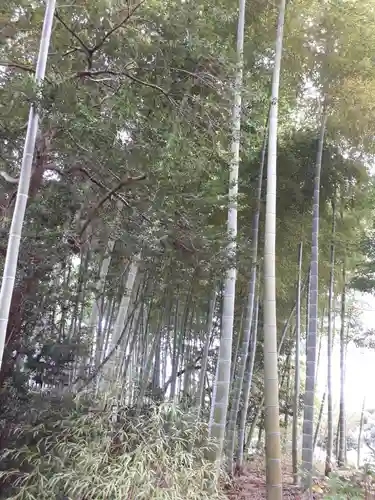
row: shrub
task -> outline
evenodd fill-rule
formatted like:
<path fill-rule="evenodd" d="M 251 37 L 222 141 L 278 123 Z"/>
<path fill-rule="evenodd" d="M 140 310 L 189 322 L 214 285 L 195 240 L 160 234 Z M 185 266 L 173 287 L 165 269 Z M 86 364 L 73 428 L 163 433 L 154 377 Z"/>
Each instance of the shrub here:
<path fill-rule="evenodd" d="M 345 500 L 349 499 L 356 500 L 360 500 L 366 498 L 374 498 L 373 477 L 371 472 L 366 468 L 363 470 L 352 470 L 342 471 L 341 474 L 336 473 L 331 476 L 327 485 L 329 493 L 323 498 L 326 500 Z"/>
<path fill-rule="evenodd" d="M 1 475 L 10 487 L 7 498 L 23 500 L 35 499 L 42 500 L 135 500 L 167 499 L 172 500 L 217 499 L 226 497 L 215 487 L 215 467 L 203 457 L 209 445 L 206 436 L 206 428 L 171 404 L 150 407 L 139 416 L 132 409 L 106 405 L 111 409 L 99 410 L 97 405 L 90 408 L 87 403 L 78 401 L 72 409 L 51 406 L 41 411 L 36 420 L 28 425 L 17 426 L 13 429 L 15 437 L 12 446 L 3 452 L 2 463 L 8 465 Z"/>

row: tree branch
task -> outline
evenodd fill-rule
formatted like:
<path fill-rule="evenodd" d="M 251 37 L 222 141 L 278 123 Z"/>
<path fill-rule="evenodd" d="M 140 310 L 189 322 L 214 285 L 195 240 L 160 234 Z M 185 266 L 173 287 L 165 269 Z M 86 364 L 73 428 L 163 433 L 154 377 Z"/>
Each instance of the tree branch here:
<path fill-rule="evenodd" d="M 120 189 L 124 186 L 146 179 L 146 175 L 143 174 L 137 177 L 130 177 L 126 176 L 113 188 L 104 195 L 91 210 L 86 220 L 81 229 L 79 236 L 81 238 L 84 233 L 91 222 L 93 217 L 99 208 L 109 199 Z"/>
<path fill-rule="evenodd" d="M 62 53 L 62 57 L 65 57 L 69 55 L 78 51 L 79 53 L 81 50 L 81 49 L 77 47 L 76 47 L 72 49 L 71 49 L 63 54 Z"/>
<path fill-rule="evenodd" d="M 6 172 L 4 171 L 0 171 L 0 176 L 4 178 L 8 183 L 14 184 L 18 184 L 19 180 L 19 178 L 15 178 L 11 176 Z"/>
<path fill-rule="evenodd" d="M 4 61 L 0 61 L 0 66 L 1 66 L 18 69 L 31 73 L 35 73 L 35 69 L 32 67 L 28 66 L 18 63 Z"/>
<path fill-rule="evenodd" d="M 171 67 L 170 69 L 173 71 L 183 73 L 194 78 L 199 80 L 205 85 L 209 88 L 214 89 L 212 90 L 217 90 L 217 86 L 216 86 L 207 80 L 209 79 L 205 79 L 203 75 L 207 75 L 208 76 L 212 79 L 214 79 L 214 76 L 207 72 L 201 73 L 196 73 L 183 69 L 184 68 Z"/>
<path fill-rule="evenodd" d="M 54 15 L 58 20 L 69 32 L 78 42 L 84 50 L 89 57 L 93 56 L 92 55 L 92 52 L 88 46 L 84 43 L 74 30 L 69 27 L 61 17 L 59 13 L 56 11 Z"/>
<path fill-rule="evenodd" d="M 107 33 L 102 39 L 100 42 L 98 42 L 92 50 L 92 54 L 93 53 L 101 48 L 105 42 L 112 34 L 123 26 L 132 16 L 136 11 L 145 1 L 146 0 L 140 0 L 140 1 L 133 9 L 128 11 L 128 13 L 124 19 L 110 30 Z"/>
<path fill-rule="evenodd" d="M 177 378 L 178 378 L 184 374 L 185 372 L 190 371 L 201 369 L 201 366 L 197 365 L 197 362 L 201 360 L 203 355 L 199 355 L 192 364 L 181 370 L 177 372 L 176 377 Z M 163 387 L 163 393 L 164 395 L 167 391 L 169 386 L 172 382 L 173 378 L 172 375 L 166 382 Z"/>
<path fill-rule="evenodd" d="M 122 76 L 127 78 L 141 85 L 157 90 L 165 96 L 174 104 L 174 102 L 170 96 L 167 91 L 166 91 L 161 87 L 155 84 L 144 81 L 133 75 L 125 71 L 118 72 L 111 70 L 87 70 L 85 71 L 81 71 L 76 74 L 76 77 L 86 77 L 90 78 L 94 81 L 98 81 L 94 78 L 97 76 L 104 75 L 108 75 L 116 77 L 120 77 Z"/>
<path fill-rule="evenodd" d="M 49 166 L 45 169 L 56 172 L 62 177 L 66 176 L 75 172 L 80 172 L 84 174 L 92 183 L 103 189 L 107 191 L 107 193 L 111 191 L 111 189 L 104 185 L 101 181 L 94 178 L 85 168 L 81 167 L 73 167 L 65 172 L 57 167 L 53 166 Z M 130 204 L 123 197 L 117 193 L 112 194 L 117 198 L 126 206 L 130 209 Z M 0 174 L 1 176 L 1 171 Z"/>
<path fill-rule="evenodd" d="M 17 69 L 33 74 L 35 74 L 35 69 L 32 67 L 15 62 L 1 61 L 0 62 L 0 66 L 2 66 L 10 68 Z M 49 78 L 45 76 L 44 80 L 48 83 L 52 83 L 50 79 Z"/>
<path fill-rule="evenodd" d="M 365 443 L 370 450 L 373 454 L 375 457 L 375 449 L 370 445 L 368 440 L 367 439 L 363 440 L 365 441 Z"/>
<path fill-rule="evenodd" d="M 103 368 L 113 355 L 122 341 L 127 331 L 127 328 L 131 321 L 140 302 L 141 298 L 140 298 L 133 304 L 133 308 L 132 310 L 126 319 L 124 327 L 116 343 L 112 349 L 102 361 L 99 366 L 95 368 L 93 373 L 86 379 L 81 375 L 77 376 L 77 378 L 73 381 L 72 386 L 74 386 L 81 380 L 83 381 L 83 385 L 77 392 L 79 393 L 89 385 L 96 378 Z"/>

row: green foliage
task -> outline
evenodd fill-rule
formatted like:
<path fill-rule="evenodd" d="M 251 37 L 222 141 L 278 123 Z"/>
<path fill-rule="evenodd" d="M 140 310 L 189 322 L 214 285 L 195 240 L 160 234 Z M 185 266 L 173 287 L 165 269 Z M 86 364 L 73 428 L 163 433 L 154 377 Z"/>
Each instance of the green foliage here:
<path fill-rule="evenodd" d="M 350 472 L 343 475 L 336 473 L 330 477 L 327 486 L 328 494 L 324 496 L 324 499 L 329 500 L 334 500 L 339 499 L 345 500 L 347 499 L 360 500 L 367 497 L 367 495 L 371 495 L 373 491 L 374 485 L 373 479 L 374 479 L 373 471 L 369 467 L 365 467 L 365 469 L 354 472 Z"/>
<path fill-rule="evenodd" d="M 205 335 L 206 303 L 229 263 L 225 256 L 231 104 L 234 69 L 237 4 L 227 0 L 188 2 L 146 1 L 137 6 L 118 0 L 77 1 L 58 6 L 45 83 L 37 95 L 32 79 L 45 3 L 7 0 L 0 8 L 0 119 L 0 170 L 18 176 L 29 106 L 35 102 L 41 114 L 41 136 L 38 140 L 16 284 L 7 354 L 13 386 L 2 385 L 12 398 L 15 387 L 29 397 L 26 388 L 29 378 L 41 373 L 53 389 L 86 368 L 94 341 L 89 323 L 94 299 L 100 302 L 100 327 L 105 323 L 110 333 L 125 286 L 127 267 L 133 255 L 141 250 L 142 325 L 137 329 L 130 389 L 139 387 L 151 338 L 160 330 L 164 351 L 152 360 L 155 366 L 177 357 L 177 372 L 201 353 Z M 312 197 L 319 115 L 318 95 L 307 95 L 307 84 L 314 83 L 314 91 L 328 93 L 329 114 L 321 181 L 319 286 L 320 304 L 326 305 L 331 238 L 332 200 L 337 204 L 336 259 L 336 291 L 341 290 L 341 263 L 345 260 L 352 287 L 365 291 L 375 291 L 375 253 L 372 226 L 374 190 L 367 168 L 372 161 L 375 114 L 373 103 L 375 75 L 372 61 L 375 27 L 368 1 L 319 3 L 297 0 L 288 4 L 282 67 L 278 153 L 277 243 L 276 256 L 278 325 L 279 333 L 295 298 L 298 243 L 303 242 L 303 274 L 307 272 L 310 259 Z M 17 498 L 51 498 L 64 488 L 63 494 L 88 498 L 130 496 L 138 498 L 202 498 L 201 488 L 213 472 L 198 450 L 186 453 L 187 435 L 181 436 L 178 425 L 163 429 L 164 409 L 154 409 L 137 421 L 126 413 L 126 427 L 116 428 L 117 436 L 134 441 L 131 449 L 111 450 L 113 428 L 108 422 L 108 412 L 92 413 L 81 407 L 66 414 L 60 409 L 39 414 L 52 423 L 28 427 L 21 435 L 37 433 L 35 443 L 20 446 L 25 468 L 20 468 Z M 249 253 L 260 153 L 268 110 L 274 47 L 276 10 L 270 2 L 252 1 L 246 15 L 244 86 L 240 178 L 236 331 L 239 335 L 241 308 L 247 296 L 250 262 Z M 262 305 L 254 373 L 257 390 L 249 408 L 249 421 L 256 413 L 263 394 Z M 1 235 L 5 243 L 14 204 L 14 186 L 0 179 Z M 98 276 L 110 239 L 116 242 L 103 292 L 98 290 Z M 207 373 L 214 377 L 220 325 L 214 326 Z M 262 271 L 265 193 L 263 188 L 259 248 L 260 282 Z M 290 398 L 283 386 L 280 392 L 281 411 L 290 414 Z M 281 360 L 293 349 L 292 334 L 285 341 Z M 14 352 L 24 360 L 24 371 L 14 369 Z M 129 185 L 120 181 L 143 174 L 146 179 Z M 167 482 L 168 494 L 158 482 L 158 473 Z M 154 369 L 157 389 L 160 381 L 159 366 Z M 216 316 L 221 316 L 219 297 Z"/>
<path fill-rule="evenodd" d="M 116 400 L 108 400 L 104 411 L 97 405 L 89 407 L 88 402 L 78 402 L 69 410 L 61 406 L 50 405 L 39 412 L 29 424 L 13 425 L 13 447 L 2 452 L 2 462 L 7 467 L 1 474 L 2 480 L 13 484 L 9 494 L 0 498 L 20 499 L 83 498 L 94 500 L 100 498 L 119 500 L 124 498 L 181 500 L 185 499 L 224 498 L 220 491 L 212 488 L 215 476 L 215 467 L 204 459 L 204 455 L 210 445 L 207 440 L 205 426 L 197 423 L 194 417 L 171 405 L 148 408 L 140 417 L 136 416 L 131 408 L 118 408 Z"/>

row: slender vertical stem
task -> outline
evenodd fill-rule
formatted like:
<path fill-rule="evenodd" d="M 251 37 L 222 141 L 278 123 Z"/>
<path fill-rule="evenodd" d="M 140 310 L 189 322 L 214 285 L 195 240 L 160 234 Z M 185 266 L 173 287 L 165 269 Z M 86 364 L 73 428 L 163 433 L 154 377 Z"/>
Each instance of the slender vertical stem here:
<path fill-rule="evenodd" d="M 319 432 L 323 414 L 325 403 L 327 392 L 327 390 L 325 390 L 322 397 L 319 414 L 314 436 L 313 447 L 315 449 Z"/>
<path fill-rule="evenodd" d="M 255 308 L 255 312 L 254 316 L 250 346 L 248 357 L 247 368 L 244 379 L 243 398 L 243 404 L 240 415 L 240 424 L 238 438 L 237 463 L 238 467 L 242 467 L 244 458 L 245 442 L 245 437 L 246 423 L 249 404 L 250 395 L 252 383 L 257 343 L 258 327 L 259 312 L 260 298 L 260 287 L 258 283 L 258 293 Z"/>
<path fill-rule="evenodd" d="M 323 307 L 323 310 L 321 314 L 321 318 L 319 336 L 318 351 L 317 355 L 316 370 L 316 381 L 317 383 L 320 363 L 322 346 L 323 334 L 324 321 L 325 317 L 325 311 Z"/>
<path fill-rule="evenodd" d="M 238 364 L 238 373 L 235 380 L 234 392 L 232 406 L 229 419 L 227 435 L 228 443 L 227 453 L 229 458 L 228 463 L 229 472 L 233 474 L 234 466 L 234 454 L 237 418 L 240 406 L 240 402 L 249 348 L 251 329 L 253 321 L 254 305 L 256 290 L 257 270 L 258 248 L 259 222 L 260 216 L 262 184 L 264 167 L 266 152 L 268 132 L 269 114 L 268 114 L 261 157 L 256 200 L 256 206 L 253 220 L 252 233 L 251 256 L 251 272 L 246 310 L 245 325 L 242 338 L 242 344 Z"/>
<path fill-rule="evenodd" d="M 209 348 L 211 341 L 211 336 L 215 309 L 217 296 L 217 292 L 214 288 L 211 299 L 209 303 L 209 308 L 206 326 L 205 330 L 206 338 L 203 351 L 201 367 L 199 384 L 198 391 L 196 397 L 196 401 L 198 419 L 201 415 L 206 375 L 207 369 Z"/>
<path fill-rule="evenodd" d="M 319 239 L 319 209 L 320 187 L 320 179 L 327 115 L 324 110 L 322 118 L 318 143 L 314 184 L 312 235 L 311 262 L 310 292 L 309 313 L 309 328 L 307 338 L 306 355 L 306 376 L 304 406 L 303 437 L 302 454 L 302 466 L 305 476 L 305 488 L 310 490 L 312 486 L 313 448 L 314 418 L 315 394 L 316 351 L 317 337 L 318 311 L 318 261 Z"/>
<path fill-rule="evenodd" d="M 39 120 L 38 113 L 34 105 L 31 105 L 29 115 L 28 123 L 16 200 L 10 231 L 0 293 L 0 369 L 2 364 L 10 308 L 14 286 L 20 246 L 21 237 L 27 202 L 32 171 L 32 166 Z M 48 0 L 46 8 L 37 63 L 35 75 L 35 82 L 39 86 L 45 76 L 46 65 L 52 29 L 55 7 L 55 0 Z"/>
<path fill-rule="evenodd" d="M 296 323 L 295 336 L 296 340 L 295 345 L 295 372 L 294 387 L 293 410 L 292 439 L 292 458 L 293 478 L 294 484 L 298 484 L 298 418 L 299 410 L 300 388 L 300 352 L 301 330 L 301 284 L 302 262 L 302 253 L 303 247 L 301 242 L 298 248 L 298 272 L 297 283 L 296 306 Z"/>
<path fill-rule="evenodd" d="M 332 383 L 332 361 L 333 339 L 333 317 L 332 319 L 333 307 L 334 281 L 335 244 L 334 242 L 336 226 L 335 205 L 334 199 L 332 202 L 332 231 L 331 229 L 332 239 L 330 253 L 330 276 L 329 287 L 328 310 L 328 315 L 327 358 L 327 403 L 328 411 L 327 420 L 328 432 L 326 456 L 325 469 L 325 474 L 327 477 L 331 473 L 332 465 L 333 435 L 333 406 Z"/>
<path fill-rule="evenodd" d="M 288 434 L 289 418 L 289 414 L 290 398 L 291 394 L 290 393 L 291 365 L 291 354 L 289 354 L 286 361 L 287 365 L 286 383 L 285 396 L 285 402 L 284 425 L 284 437 L 283 444 L 284 448 L 285 448 L 287 441 Z"/>
<path fill-rule="evenodd" d="M 238 353 L 240 349 L 240 344 L 242 339 L 243 329 L 244 312 L 244 308 L 242 308 L 240 323 L 236 339 L 236 346 L 233 352 L 231 364 L 231 370 L 230 385 L 232 386 L 233 383 L 235 378 L 237 366 L 237 361 Z"/>
<path fill-rule="evenodd" d="M 254 418 L 247 438 L 246 446 L 247 448 L 251 441 L 254 430 L 263 408 L 264 402 L 265 400 L 263 396 L 260 402 L 257 413 Z M 279 344 L 277 350 L 277 356 L 279 357 L 286 337 L 287 329 L 291 320 L 292 314 L 295 310 L 296 304 L 294 303 L 291 314 L 285 322 L 283 328 Z M 301 297 L 303 291 L 308 284 L 309 270 L 306 278 L 301 287 Z"/>
<path fill-rule="evenodd" d="M 357 468 L 359 468 L 361 464 L 361 455 L 362 437 L 363 431 L 364 417 L 364 413 L 366 401 L 366 396 L 364 396 L 362 405 L 360 421 L 360 425 L 358 438 L 357 455 Z"/>
<path fill-rule="evenodd" d="M 222 326 L 217 373 L 215 384 L 216 388 L 214 402 L 213 419 L 211 429 L 211 435 L 217 442 L 214 459 L 219 467 L 223 449 L 228 408 L 230 384 L 232 345 L 236 280 L 237 272 L 235 260 L 237 251 L 236 239 L 237 235 L 237 211 L 238 177 L 240 154 L 240 143 L 243 73 L 243 56 L 245 13 L 245 0 L 240 0 L 237 35 L 237 65 L 234 92 L 234 99 L 232 119 L 232 146 L 231 150 L 232 156 L 229 175 L 229 189 L 228 222 L 227 228 L 230 241 L 228 248 L 228 256 L 231 261 L 226 277 L 223 304 Z"/>
<path fill-rule="evenodd" d="M 346 282 L 345 284 L 346 277 L 345 262 L 343 265 L 342 273 L 343 287 L 341 297 L 341 314 L 340 337 L 340 413 L 339 411 L 340 418 L 339 448 L 337 460 L 339 468 L 345 466 L 345 439 L 346 441 L 345 424 L 345 323 L 346 301 Z"/>
<path fill-rule="evenodd" d="M 264 273 L 264 306 L 263 310 L 264 322 L 264 382 L 265 404 L 266 466 L 267 500 L 282 500 L 282 495 L 281 453 L 280 436 L 279 409 L 278 364 L 277 339 L 276 297 L 275 257 L 276 243 L 276 208 L 277 186 L 277 141 L 279 85 L 282 53 L 285 10 L 286 0 L 280 0 L 276 39 L 276 47 L 275 64 L 273 72 L 269 126 L 268 156 L 267 167 L 267 187 L 265 217 Z"/>
<path fill-rule="evenodd" d="M 339 445 L 340 427 L 340 416 L 339 416 L 337 424 L 335 440 L 335 452 L 336 460 L 339 454 Z"/>
<path fill-rule="evenodd" d="M 179 300 L 177 298 L 175 307 L 174 324 L 173 346 L 172 349 L 172 376 L 171 374 L 172 379 L 170 393 L 170 399 L 173 401 L 175 397 L 176 391 L 177 375 L 179 359 L 179 351 L 178 347 L 180 343 L 179 341 L 180 331 L 181 331 L 180 324 L 181 320 L 180 315 L 180 307 L 181 305 Z"/>
<path fill-rule="evenodd" d="M 306 357 L 307 355 L 307 344 L 309 328 L 309 319 L 310 315 L 309 311 L 310 307 L 310 295 L 311 275 L 311 264 L 308 272 L 307 285 L 306 301 L 305 310 L 305 331 L 306 343 L 306 347 L 305 352 L 306 350 Z"/>
<path fill-rule="evenodd" d="M 114 247 L 115 243 L 115 239 L 109 239 L 106 250 L 100 267 L 99 278 L 96 288 L 91 311 L 89 323 L 89 331 L 93 338 L 93 343 L 94 347 L 92 356 L 93 356 L 95 366 L 99 365 L 102 353 L 101 352 L 101 346 L 103 345 L 102 332 L 99 323 L 101 319 L 101 305 L 103 302 L 103 296 L 105 288 L 105 285 Z"/>

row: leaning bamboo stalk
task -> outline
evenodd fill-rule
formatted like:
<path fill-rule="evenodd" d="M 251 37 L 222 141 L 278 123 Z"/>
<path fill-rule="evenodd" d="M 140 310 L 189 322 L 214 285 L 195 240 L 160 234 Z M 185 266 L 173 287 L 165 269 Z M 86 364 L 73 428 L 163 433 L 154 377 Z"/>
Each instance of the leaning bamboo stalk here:
<path fill-rule="evenodd" d="M 263 176 L 267 144 L 269 119 L 269 112 L 267 118 L 261 157 L 257 189 L 256 206 L 254 214 L 252 232 L 251 255 L 251 273 L 249 283 L 249 289 L 246 308 L 245 325 L 242 337 L 242 345 L 239 352 L 238 367 L 238 374 L 235 378 L 234 391 L 232 406 L 230 413 L 227 434 L 228 445 L 227 452 L 229 458 L 228 465 L 230 473 L 233 473 L 234 465 L 234 455 L 237 417 L 240 409 L 240 402 L 243 386 L 250 341 L 251 329 L 253 322 L 254 305 L 256 292 L 257 271 L 259 224 L 261 205 L 261 199 Z M 237 363 L 236 357 L 234 362 Z"/>
<path fill-rule="evenodd" d="M 2 281 L 0 295 L 0 368 L 1 368 L 3 356 L 10 309 L 16 275 L 22 229 L 24 220 L 32 171 L 32 166 L 38 128 L 39 117 L 38 112 L 34 104 L 31 104 L 30 109 L 26 137 L 25 141 L 20 175 L 14 211 L 10 230 Z M 37 63 L 35 75 L 35 81 L 37 85 L 40 85 L 44 78 L 52 29 L 56 0 L 48 0 L 46 8 Z"/>

